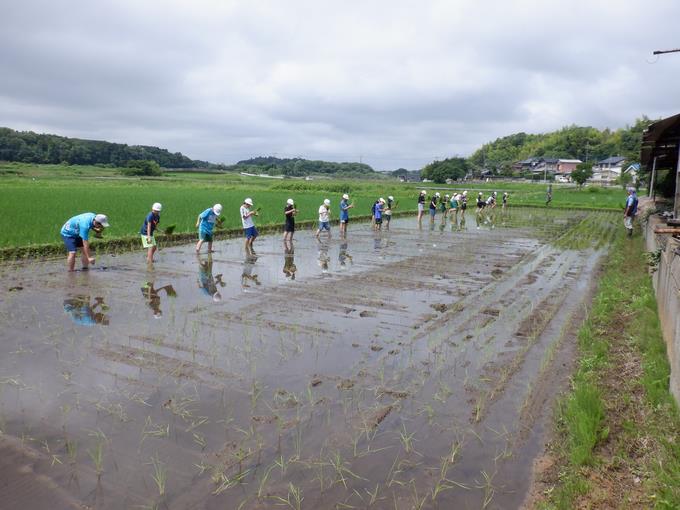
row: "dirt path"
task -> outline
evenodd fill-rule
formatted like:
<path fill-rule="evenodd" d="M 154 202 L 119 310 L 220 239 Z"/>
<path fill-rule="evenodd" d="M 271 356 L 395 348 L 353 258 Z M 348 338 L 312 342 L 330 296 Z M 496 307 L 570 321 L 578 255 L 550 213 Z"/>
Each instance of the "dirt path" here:
<path fill-rule="evenodd" d="M 554 244 L 587 221 L 607 226 L 611 214 L 516 209 L 477 224 L 470 213 L 464 226 L 447 224 L 418 231 L 412 219 L 394 220 L 391 232 L 373 233 L 368 225 L 351 224 L 348 239 L 321 243 L 300 232 L 292 254 L 277 238 L 265 237 L 256 242 L 257 257 L 245 257 L 239 240 L 219 243 L 211 262 L 193 255 L 191 246 L 162 249 L 155 271 L 145 271 L 142 253 L 102 257 L 96 270 L 65 276 L 60 262 L 1 268 L 4 289 L 0 306 L 0 428 L 51 459 L 48 474 L 65 496 L 97 508 L 146 506 L 164 508 L 273 508 L 281 505 L 305 508 L 516 508 L 522 503 L 533 459 L 542 449 L 545 412 L 568 368 L 569 347 L 604 248 L 573 250 Z M 75 470 L 79 484 L 69 481 Z"/>

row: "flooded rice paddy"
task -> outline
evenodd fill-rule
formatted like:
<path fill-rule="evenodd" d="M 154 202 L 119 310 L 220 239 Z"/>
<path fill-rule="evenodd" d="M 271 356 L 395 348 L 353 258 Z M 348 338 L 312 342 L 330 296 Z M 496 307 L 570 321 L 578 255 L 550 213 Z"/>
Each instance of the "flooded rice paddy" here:
<path fill-rule="evenodd" d="M 0 508 L 319 509 L 364 508 L 388 509 L 517 508 L 522 504 L 530 478 L 532 461 L 542 450 L 549 408 L 568 371 L 574 336 L 616 223 L 617 213 L 514 209 L 479 220 L 469 209 L 465 221 L 417 225 L 414 218 L 393 219 L 391 230 L 374 234 L 369 224 L 350 224 L 347 240 L 316 241 L 310 231 L 297 232 L 293 247 L 284 247 L 279 236 L 265 236 L 255 241 L 256 256 L 246 256 L 241 239 L 216 242 L 213 256 L 196 256 L 191 245 L 161 249 L 154 270 L 146 269 L 143 252 L 101 256 L 91 271 L 66 274 L 63 260 L 2 266 L 0 314 L 0 478 L 4 480 Z"/>

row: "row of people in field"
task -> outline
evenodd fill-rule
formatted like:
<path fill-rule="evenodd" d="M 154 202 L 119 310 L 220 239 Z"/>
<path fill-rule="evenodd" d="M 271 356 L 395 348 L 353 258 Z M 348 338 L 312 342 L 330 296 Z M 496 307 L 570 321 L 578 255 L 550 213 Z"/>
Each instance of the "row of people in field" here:
<path fill-rule="evenodd" d="M 455 193 L 452 195 L 446 194 L 442 197 L 440 193 L 436 192 L 428 198 L 425 190 L 421 190 L 417 203 L 418 213 L 418 220 L 419 226 L 422 226 L 422 219 L 425 209 L 425 203 L 429 201 L 429 208 L 430 220 L 433 224 L 438 211 L 442 212 L 442 218 L 445 218 L 449 213 L 458 215 L 459 210 L 464 217 L 468 202 L 468 191 L 466 190 L 461 193 Z M 493 191 L 485 200 L 482 192 L 479 192 L 477 198 L 477 210 L 479 211 L 487 207 L 496 208 L 497 198 L 497 192 Z M 502 197 L 502 208 L 507 207 L 509 195 L 506 191 Z"/>
<path fill-rule="evenodd" d="M 84 269 L 95 263 L 95 259 L 90 250 L 89 237 L 92 230 L 95 236 L 100 236 L 102 231 L 110 225 L 106 214 L 87 212 L 70 218 L 63 226 L 60 233 L 67 251 L 67 266 L 69 271 L 74 271 L 77 249 L 81 247 L 82 265 Z M 208 252 L 212 252 L 213 234 L 214 227 L 219 221 L 224 207 L 220 204 L 216 204 L 197 215 L 196 226 L 198 233 L 198 239 L 195 250 L 199 254 L 204 243 L 207 243 Z M 145 218 L 140 230 L 142 246 L 147 249 L 147 262 L 152 264 L 157 247 L 155 232 L 159 224 L 163 204 L 157 203 L 152 204 L 151 211 Z M 240 207 L 239 212 L 244 232 L 246 251 L 252 251 L 254 242 L 258 235 L 254 220 L 260 209 L 255 209 L 252 198 L 246 198 Z M 289 197 L 284 208 L 284 241 L 291 242 L 295 231 L 295 216 L 298 212 L 293 199 Z M 319 216 L 316 238 L 324 231 L 330 239 L 330 200 L 325 198 L 318 211 Z M 355 204 L 349 203 L 349 194 L 344 194 L 340 203 L 340 234 L 342 238 L 346 235 L 349 218 L 349 211 Z M 384 214 L 390 216 L 393 197 L 389 197 L 390 201 L 386 211 L 383 207 L 385 201 L 380 199 L 381 206 L 373 218 L 380 217 Z"/>

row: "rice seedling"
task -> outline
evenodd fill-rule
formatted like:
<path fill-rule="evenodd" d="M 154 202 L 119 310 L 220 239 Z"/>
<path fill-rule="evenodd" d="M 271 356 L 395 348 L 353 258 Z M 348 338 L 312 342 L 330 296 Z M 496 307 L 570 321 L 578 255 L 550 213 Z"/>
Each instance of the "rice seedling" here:
<path fill-rule="evenodd" d="M 151 464 L 153 468 L 152 477 L 156 485 L 158 492 L 161 497 L 165 494 L 165 491 L 167 479 L 167 468 L 165 464 L 159 460 L 157 453 L 151 459 Z"/>
<path fill-rule="evenodd" d="M 288 493 L 286 498 L 279 496 L 273 496 L 273 500 L 274 499 L 287 506 L 293 510 L 302 510 L 302 502 L 304 498 L 302 494 L 302 489 L 290 482 L 288 488 Z"/>

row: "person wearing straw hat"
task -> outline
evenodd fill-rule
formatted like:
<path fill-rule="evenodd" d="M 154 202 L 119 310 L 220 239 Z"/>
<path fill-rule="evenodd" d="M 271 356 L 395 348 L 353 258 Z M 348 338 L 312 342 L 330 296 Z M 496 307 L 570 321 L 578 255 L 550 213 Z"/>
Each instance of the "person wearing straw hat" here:
<path fill-rule="evenodd" d="M 213 233 L 213 229 L 218 217 L 220 216 L 223 208 L 221 204 L 216 204 L 212 207 L 207 209 L 200 214 L 197 219 L 196 226 L 199 230 L 199 240 L 197 243 L 195 250 L 198 254 L 204 242 L 208 242 L 208 252 L 212 254 Z"/>
<path fill-rule="evenodd" d="M 157 244 L 154 235 L 155 230 L 160 220 L 160 213 L 162 209 L 162 205 L 159 203 L 154 203 L 150 212 L 146 217 L 140 231 L 141 239 L 143 247 L 147 249 L 147 263 L 151 265 L 154 261 L 153 258 L 157 248 Z"/>
<path fill-rule="evenodd" d="M 294 217 L 297 212 L 293 199 L 289 198 L 286 205 L 284 209 L 284 216 L 285 220 L 284 227 L 284 234 L 283 239 L 284 243 L 292 241 L 293 236 L 295 229 L 295 221 Z"/>
<path fill-rule="evenodd" d="M 253 252 L 253 241 L 258 237 L 258 232 L 255 226 L 253 216 L 257 216 L 258 214 L 256 210 L 250 210 L 253 206 L 253 202 L 251 198 L 246 198 L 240 208 L 240 214 L 244 231 L 245 239 L 245 246 L 246 252 Z"/>
<path fill-rule="evenodd" d="M 340 236 L 345 238 L 347 231 L 347 225 L 349 221 L 349 215 L 348 210 L 355 205 L 349 203 L 349 194 L 343 194 L 342 199 L 340 203 Z"/>
<path fill-rule="evenodd" d="M 83 270 L 87 270 L 90 264 L 95 264 L 95 257 L 91 255 L 89 244 L 89 231 L 92 230 L 97 234 L 101 233 L 103 229 L 109 227 L 108 217 L 103 214 L 99 214 L 88 212 L 70 218 L 62 227 L 60 233 L 68 253 L 67 258 L 67 263 L 68 271 L 74 271 L 76 254 L 77 248 L 82 248 L 82 264 Z"/>

